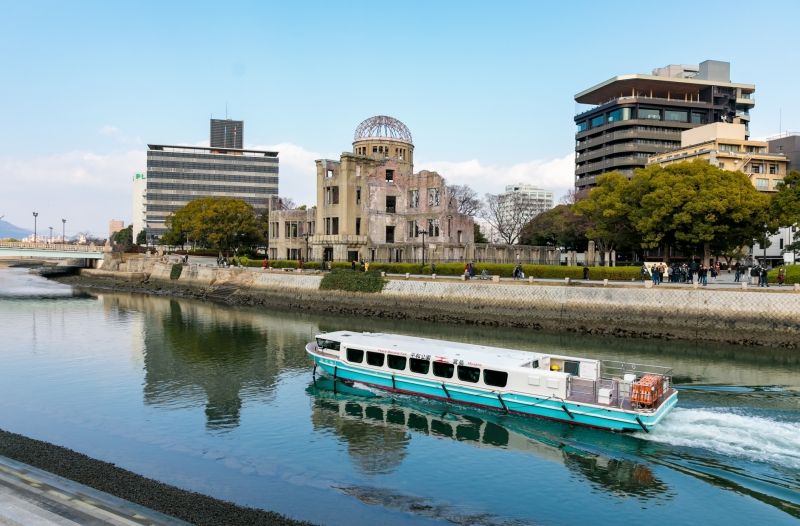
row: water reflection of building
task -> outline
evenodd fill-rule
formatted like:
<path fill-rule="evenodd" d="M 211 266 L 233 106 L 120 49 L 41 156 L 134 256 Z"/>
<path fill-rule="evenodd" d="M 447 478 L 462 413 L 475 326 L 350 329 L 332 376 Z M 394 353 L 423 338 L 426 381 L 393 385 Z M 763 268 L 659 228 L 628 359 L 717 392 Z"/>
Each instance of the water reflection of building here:
<path fill-rule="evenodd" d="M 144 395 L 145 403 L 165 408 L 204 404 L 208 428 L 224 429 L 238 426 L 244 399 L 273 400 L 278 375 L 285 370 L 308 369 L 308 361 L 302 350 L 310 334 L 317 332 L 316 324 L 266 316 L 254 310 L 220 308 L 208 303 L 170 300 L 149 296 L 106 294 L 102 297 L 106 311 L 122 317 L 129 309 L 143 313 L 143 322 L 141 331 L 143 360 L 145 374 Z"/>
<path fill-rule="evenodd" d="M 479 447 L 498 448 L 531 453 L 540 459 L 562 464 L 591 483 L 613 493 L 648 498 L 668 496 L 666 485 L 660 481 L 646 465 L 625 459 L 612 458 L 566 445 L 557 438 L 560 431 L 572 429 L 561 424 L 510 418 L 501 423 L 484 414 L 458 407 L 458 413 L 442 412 L 437 403 L 419 402 L 404 398 L 400 401 L 382 397 L 336 382 L 336 391 L 332 379 L 318 378 L 307 390 L 313 398 L 312 420 L 315 430 L 330 429 L 347 441 L 350 454 L 358 468 L 367 473 L 388 473 L 399 467 L 405 457 L 413 434 L 421 434 L 449 438 Z M 603 433 L 619 440 L 635 440 L 628 437 Z M 552 429 L 554 433 L 538 433 L 540 423 L 543 429 Z"/>

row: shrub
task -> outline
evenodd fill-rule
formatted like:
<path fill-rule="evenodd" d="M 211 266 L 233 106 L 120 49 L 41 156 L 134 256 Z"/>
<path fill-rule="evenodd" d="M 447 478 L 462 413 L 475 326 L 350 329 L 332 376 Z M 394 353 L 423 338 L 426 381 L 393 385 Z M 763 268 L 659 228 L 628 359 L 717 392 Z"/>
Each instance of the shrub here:
<path fill-rule="evenodd" d="M 181 263 L 176 263 L 172 265 L 170 275 L 170 279 L 172 280 L 176 280 L 180 277 L 182 272 L 183 266 Z"/>
<path fill-rule="evenodd" d="M 339 268 L 335 268 L 331 272 L 324 275 L 320 283 L 320 290 L 340 290 L 354 292 L 374 293 L 382 291 L 386 281 L 378 271 L 360 272 L 355 272 L 344 270 Z"/>
<path fill-rule="evenodd" d="M 782 267 L 785 271 L 785 284 L 791 284 L 800 283 L 800 265 L 796 264 L 791 265 L 783 265 Z M 768 279 L 770 283 L 777 283 L 778 267 L 768 272 Z"/>

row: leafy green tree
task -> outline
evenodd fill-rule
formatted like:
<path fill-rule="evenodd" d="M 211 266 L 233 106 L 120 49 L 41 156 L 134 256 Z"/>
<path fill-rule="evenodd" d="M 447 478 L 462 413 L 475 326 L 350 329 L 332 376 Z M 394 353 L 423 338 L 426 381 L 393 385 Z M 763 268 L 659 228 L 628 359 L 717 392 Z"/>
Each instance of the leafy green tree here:
<path fill-rule="evenodd" d="M 113 242 L 122 246 L 124 250 L 129 250 L 133 245 L 133 237 L 132 233 L 133 225 L 129 225 L 128 227 L 124 228 L 113 234 L 111 238 L 112 242 Z"/>
<path fill-rule="evenodd" d="M 778 191 L 773 197 L 770 206 L 770 216 L 782 227 L 788 227 L 800 223 L 800 172 L 796 171 L 792 171 L 783 178 L 783 180 L 778 186 Z"/>
<path fill-rule="evenodd" d="M 663 167 L 656 165 L 637 170 L 627 189 L 628 217 L 633 228 L 640 237 L 640 243 L 643 248 L 653 248 L 661 246 L 675 246 L 691 250 L 697 247 L 703 247 L 704 257 L 708 258 L 712 250 L 716 253 L 725 253 L 747 244 L 767 230 L 775 231 L 778 227 L 768 219 L 769 197 L 757 191 L 744 173 L 722 170 L 703 161 L 677 163 Z"/>
<path fill-rule="evenodd" d="M 631 182 L 619 172 L 609 172 L 598 177 L 598 186 L 590 190 L 589 195 L 575 204 L 574 209 L 575 213 L 585 218 L 586 224 L 586 238 L 594 240 L 605 262 L 607 253 L 625 246 L 630 246 L 634 237 L 633 226 L 629 218 L 636 203 L 631 201 L 630 190 Z"/>
<path fill-rule="evenodd" d="M 548 244 L 573 250 L 584 250 L 586 246 L 586 218 L 575 213 L 574 205 L 562 204 L 538 215 L 524 227 L 521 236 L 521 244 L 543 246 Z"/>
<path fill-rule="evenodd" d="M 162 243 L 173 245 L 183 244 L 188 240 L 201 245 L 218 250 L 228 255 L 232 250 L 235 254 L 243 247 L 249 247 L 263 242 L 264 238 L 263 224 L 256 216 L 252 207 L 243 200 L 224 197 L 208 197 L 192 201 L 169 216 L 166 221 L 168 230 L 162 238 Z"/>
<path fill-rule="evenodd" d="M 147 235 L 146 230 L 143 229 L 137 234 L 136 239 L 136 244 L 141 246 L 147 244 Z"/>

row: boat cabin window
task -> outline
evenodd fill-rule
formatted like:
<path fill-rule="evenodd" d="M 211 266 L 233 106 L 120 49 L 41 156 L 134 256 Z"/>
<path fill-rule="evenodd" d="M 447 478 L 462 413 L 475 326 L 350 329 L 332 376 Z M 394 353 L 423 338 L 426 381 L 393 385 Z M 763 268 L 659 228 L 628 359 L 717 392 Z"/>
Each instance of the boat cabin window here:
<path fill-rule="evenodd" d="M 329 349 L 337 351 L 341 350 L 340 349 L 340 342 L 326 339 L 322 338 L 317 338 L 317 346 L 322 349 Z"/>
<path fill-rule="evenodd" d="M 459 380 L 468 382 L 477 383 L 480 377 L 480 370 L 479 368 L 464 366 L 459 365 L 457 369 L 458 375 Z"/>
<path fill-rule="evenodd" d="M 388 367 L 391 369 L 401 370 L 405 370 L 406 366 L 407 358 L 403 356 L 391 355 L 387 355 L 387 361 Z"/>
<path fill-rule="evenodd" d="M 487 385 L 499 387 L 504 387 L 507 385 L 508 373 L 506 372 L 484 369 L 483 372 L 484 379 L 484 383 Z"/>
<path fill-rule="evenodd" d="M 355 363 L 362 363 L 364 356 L 364 351 L 362 350 L 351 348 L 347 348 L 347 361 Z"/>
<path fill-rule="evenodd" d="M 452 378 L 454 370 L 454 365 L 449 363 L 439 362 L 433 362 L 433 374 L 436 376 L 446 378 Z"/>
<path fill-rule="evenodd" d="M 430 361 L 416 358 L 411 358 L 409 365 L 411 371 L 415 373 L 427 375 L 430 369 Z"/>
<path fill-rule="evenodd" d="M 578 376 L 579 374 L 579 368 L 580 362 L 574 361 L 564 360 L 564 364 L 563 371 L 571 375 Z"/>
<path fill-rule="evenodd" d="M 367 351 L 367 363 L 372 366 L 378 367 L 382 367 L 384 365 L 385 355 L 384 353 L 377 352 L 371 351 Z"/>

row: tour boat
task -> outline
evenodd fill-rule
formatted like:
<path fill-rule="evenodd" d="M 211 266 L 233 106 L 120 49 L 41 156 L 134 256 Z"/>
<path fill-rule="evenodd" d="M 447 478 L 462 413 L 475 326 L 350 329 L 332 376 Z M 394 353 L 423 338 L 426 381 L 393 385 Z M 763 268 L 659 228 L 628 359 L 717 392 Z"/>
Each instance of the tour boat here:
<path fill-rule="evenodd" d="M 677 391 L 671 386 L 671 370 L 663 367 L 508 349 L 392 334 L 344 331 L 319 334 L 306 348 L 315 365 L 335 380 L 349 384 L 356 383 L 388 391 L 437 399 L 527 416 L 539 417 L 615 431 L 650 431 L 677 404 Z"/>

